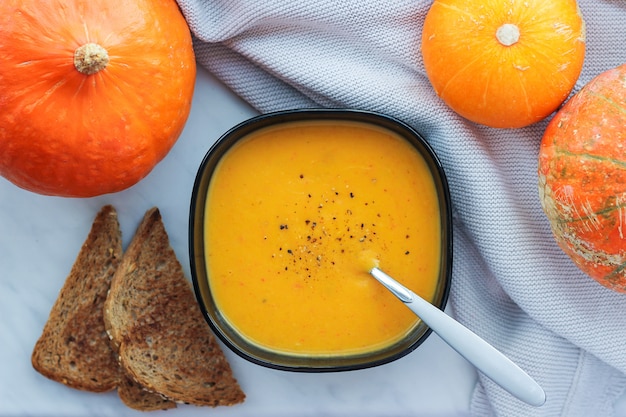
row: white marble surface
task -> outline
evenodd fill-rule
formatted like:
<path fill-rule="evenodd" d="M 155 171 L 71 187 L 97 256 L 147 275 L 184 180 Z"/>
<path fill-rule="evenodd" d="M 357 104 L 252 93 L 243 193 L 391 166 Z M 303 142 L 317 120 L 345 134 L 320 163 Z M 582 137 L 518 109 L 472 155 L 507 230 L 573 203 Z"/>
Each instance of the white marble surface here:
<path fill-rule="evenodd" d="M 20 189 L 0 177 L 0 417 L 33 416 L 118 416 L 147 415 L 126 408 L 114 393 L 97 394 L 77 391 L 45 378 L 33 370 L 30 361 L 31 350 L 40 334 L 51 307 L 90 228 L 92 219 L 103 204 L 111 203 L 117 207 L 126 246 L 145 210 L 155 205 L 160 208 L 174 248 L 189 277 L 187 230 L 190 195 L 197 168 L 210 145 L 223 133 L 235 124 L 255 115 L 254 111 L 205 71 L 199 70 L 192 114 L 183 134 L 169 155 L 140 183 L 123 192 L 89 199 L 69 199 L 40 196 Z M 249 363 L 226 350 L 235 374 L 247 395 L 245 404 L 212 410 L 184 405 L 174 410 L 150 413 L 155 415 L 186 416 L 210 414 L 214 416 L 396 416 L 465 416 L 467 412 L 470 395 L 475 379 L 475 371 L 434 334 L 413 353 L 393 363 L 367 370 L 329 374 L 301 374 L 271 370 Z"/>

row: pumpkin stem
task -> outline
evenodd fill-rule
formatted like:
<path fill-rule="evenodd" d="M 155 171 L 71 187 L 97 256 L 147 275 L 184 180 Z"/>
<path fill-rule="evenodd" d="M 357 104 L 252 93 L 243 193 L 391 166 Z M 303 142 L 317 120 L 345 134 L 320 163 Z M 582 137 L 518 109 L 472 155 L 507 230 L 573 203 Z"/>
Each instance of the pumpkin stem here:
<path fill-rule="evenodd" d="M 496 38 L 502 45 L 506 46 L 510 46 L 518 42 L 520 36 L 520 32 L 518 27 L 514 24 L 506 23 L 499 27 L 496 32 Z"/>
<path fill-rule="evenodd" d="M 74 53 L 74 67 L 81 73 L 87 75 L 95 74 L 106 67 L 109 62 L 109 58 L 107 50 L 98 44 L 92 43 L 88 43 L 76 49 Z"/>

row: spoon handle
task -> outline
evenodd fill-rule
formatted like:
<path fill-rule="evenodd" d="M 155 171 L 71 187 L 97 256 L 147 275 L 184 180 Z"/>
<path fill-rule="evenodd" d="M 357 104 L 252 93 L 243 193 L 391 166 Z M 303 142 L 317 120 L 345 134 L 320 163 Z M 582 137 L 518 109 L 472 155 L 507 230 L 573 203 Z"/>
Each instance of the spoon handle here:
<path fill-rule="evenodd" d="M 376 267 L 370 271 L 371 275 L 380 282 L 402 301 L 427 325 L 455 350 L 485 375 L 517 398 L 533 406 L 540 406 L 544 404 L 546 399 L 545 393 L 535 380 L 508 358 L 484 340 L 463 325 L 404 286 Z"/>

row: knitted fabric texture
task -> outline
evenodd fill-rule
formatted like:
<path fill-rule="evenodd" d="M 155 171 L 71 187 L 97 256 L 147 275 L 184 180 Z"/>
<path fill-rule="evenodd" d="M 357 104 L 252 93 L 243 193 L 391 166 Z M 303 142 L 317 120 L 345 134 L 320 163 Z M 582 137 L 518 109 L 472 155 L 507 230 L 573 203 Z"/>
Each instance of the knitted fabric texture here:
<path fill-rule="evenodd" d="M 381 112 L 403 120 L 425 136 L 440 157 L 448 177 L 454 208 L 454 271 L 450 302 L 456 318 L 509 356 L 539 382 L 547 393 L 547 403 L 538 409 L 520 402 L 481 374 L 471 400 L 471 414 L 478 416 L 610 416 L 614 402 L 626 385 L 626 355 L 623 348 L 626 337 L 626 295 L 609 291 L 581 273 L 556 245 L 540 204 L 537 185 L 537 155 L 547 120 L 522 129 L 494 129 L 476 125 L 456 115 L 437 98 L 426 77 L 419 48 L 422 25 L 431 1 L 325 0 L 304 1 L 294 0 L 177 0 L 194 35 L 197 60 L 225 84 L 261 112 L 308 107 L 354 108 Z M 626 2 L 611 0 L 579 0 L 579 4 L 587 26 L 587 51 L 584 67 L 574 92 L 600 73 L 626 62 Z"/>

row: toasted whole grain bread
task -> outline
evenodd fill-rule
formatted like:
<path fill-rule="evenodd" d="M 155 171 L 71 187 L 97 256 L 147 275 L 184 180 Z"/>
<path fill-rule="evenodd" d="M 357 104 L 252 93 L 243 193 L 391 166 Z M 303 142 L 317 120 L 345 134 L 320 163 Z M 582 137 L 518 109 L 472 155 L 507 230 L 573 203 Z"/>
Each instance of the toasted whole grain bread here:
<path fill-rule="evenodd" d="M 117 347 L 122 368 L 134 380 L 150 391 L 158 393 L 176 402 L 212 406 L 237 404 L 245 400 L 245 396 L 234 376 L 227 360 L 205 321 L 195 299 L 192 289 L 172 248 L 158 208 L 152 208 L 146 212 L 113 278 L 109 294 L 105 303 L 104 318 L 110 336 Z"/>
<path fill-rule="evenodd" d="M 95 218 L 90 231 L 52 308 L 41 335 L 34 347 L 31 358 L 32 366 L 44 376 L 77 389 L 98 392 L 113 390 L 119 383 L 121 372 L 116 356 L 110 346 L 105 330 L 103 318 L 103 307 L 112 277 L 122 257 L 122 246 L 121 233 L 116 211 L 112 206 L 108 205 L 102 208 Z"/>
<path fill-rule="evenodd" d="M 104 303 L 115 271 L 123 256 L 121 233 L 116 210 L 112 205 L 105 205 L 97 214 L 87 237 L 64 284 L 50 313 L 41 335 L 35 345 L 31 358 L 32 365 L 39 372 L 47 377 L 76 389 L 95 392 L 105 392 L 117 388 L 119 397 L 129 407 L 143 411 L 159 410 L 176 407 L 175 403 L 164 399 L 162 396 L 147 391 L 124 374 L 109 338 L 106 333 L 103 315 Z"/>

